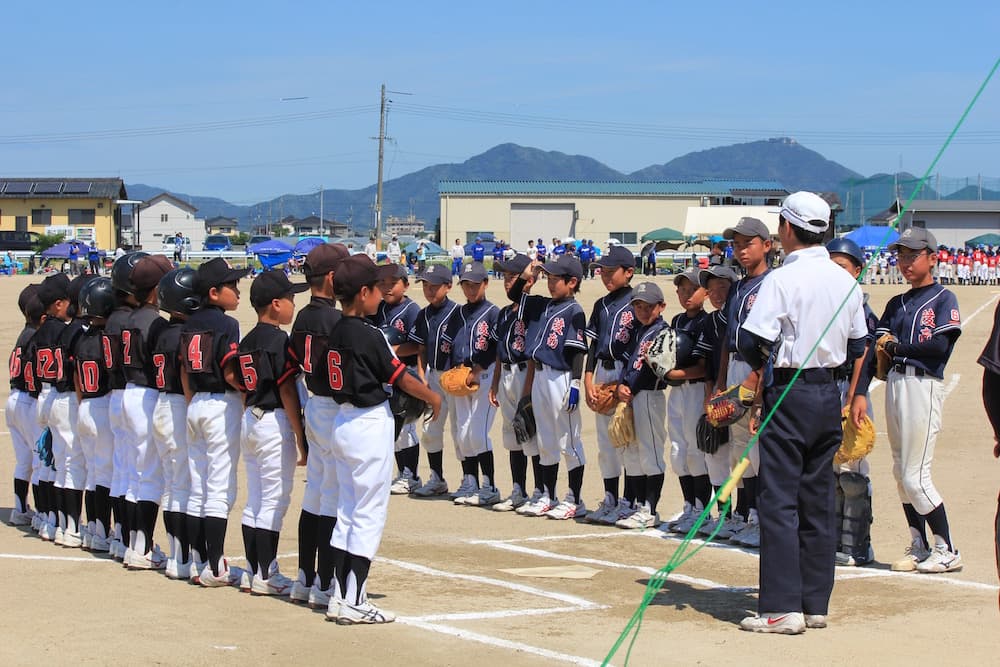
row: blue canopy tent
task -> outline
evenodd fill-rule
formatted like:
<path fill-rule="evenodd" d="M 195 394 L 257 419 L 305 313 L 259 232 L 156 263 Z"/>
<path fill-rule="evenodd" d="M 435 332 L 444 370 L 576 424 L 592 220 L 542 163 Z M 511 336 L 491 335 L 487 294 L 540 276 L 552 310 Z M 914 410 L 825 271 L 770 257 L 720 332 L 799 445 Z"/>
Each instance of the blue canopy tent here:
<path fill-rule="evenodd" d="M 888 245 L 898 240 L 899 236 L 898 232 L 887 226 L 875 226 L 870 225 L 863 226 L 845 235 L 846 238 L 855 242 L 863 249 L 876 249 L 884 244 Z"/>
<path fill-rule="evenodd" d="M 249 246 L 247 249 L 249 253 L 255 255 L 265 270 L 269 270 L 278 267 L 286 265 L 293 253 L 293 247 L 277 239 L 271 239 Z"/>
<path fill-rule="evenodd" d="M 86 258 L 89 249 L 89 245 L 81 241 L 71 240 L 72 241 L 63 242 L 50 247 L 42 252 L 42 259 L 69 259 L 73 257 L 72 250 L 76 246 L 77 252 L 77 257 L 81 257 Z M 102 256 L 106 255 L 105 251 L 99 251 Z"/>
<path fill-rule="evenodd" d="M 324 244 L 326 241 L 321 237 L 304 237 L 298 241 L 294 247 L 294 253 L 298 255 L 305 255 L 316 246 Z"/>

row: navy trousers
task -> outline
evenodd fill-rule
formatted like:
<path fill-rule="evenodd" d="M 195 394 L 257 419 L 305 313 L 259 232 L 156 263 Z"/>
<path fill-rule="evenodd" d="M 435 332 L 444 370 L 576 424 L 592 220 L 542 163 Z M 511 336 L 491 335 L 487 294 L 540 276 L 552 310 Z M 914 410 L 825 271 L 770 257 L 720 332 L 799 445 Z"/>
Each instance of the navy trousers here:
<path fill-rule="evenodd" d="M 803 374 L 791 388 L 759 439 L 760 459 L 758 504 L 761 535 L 758 613 L 803 612 L 807 614 L 826 614 L 833 587 L 837 538 L 835 502 L 835 480 L 831 461 L 842 440 L 841 405 L 837 386 L 829 376 L 811 381 Z M 762 405 L 768 413 L 786 387 L 784 383 L 765 388 Z"/>

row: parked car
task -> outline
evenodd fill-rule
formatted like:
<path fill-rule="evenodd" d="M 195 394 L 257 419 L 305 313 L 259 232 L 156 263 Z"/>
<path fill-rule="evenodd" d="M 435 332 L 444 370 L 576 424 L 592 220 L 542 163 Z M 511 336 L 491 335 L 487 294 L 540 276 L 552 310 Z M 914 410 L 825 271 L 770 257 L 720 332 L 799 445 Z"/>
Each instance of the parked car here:
<path fill-rule="evenodd" d="M 39 235 L 37 232 L 23 231 L 8 231 L 0 231 L 0 251 L 32 251 L 38 240 Z"/>
<path fill-rule="evenodd" d="M 161 251 L 172 257 L 176 247 L 176 236 L 163 236 Z M 191 245 L 191 237 L 183 237 L 182 259 L 187 259 L 192 248 Z"/>
<path fill-rule="evenodd" d="M 255 235 L 251 236 L 245 245 L 247 255 L 253 254 L 250 250 L 251 247 L 258 243 L 261 243 L 272 240 L 272 237 L 265 235 Z"/>
<path fill-rule="evenodd" d="M 230 239 L 228 236 L 220 235 L 211 235 L 206 237 L 203 246 L 203 251 L 228 251 L 232 250 L 232 244 Z"/>

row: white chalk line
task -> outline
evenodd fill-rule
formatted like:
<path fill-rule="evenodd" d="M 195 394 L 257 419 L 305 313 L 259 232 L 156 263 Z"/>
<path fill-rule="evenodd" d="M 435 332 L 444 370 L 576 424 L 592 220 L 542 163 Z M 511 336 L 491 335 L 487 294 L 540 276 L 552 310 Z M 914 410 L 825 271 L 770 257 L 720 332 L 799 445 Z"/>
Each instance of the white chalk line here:
<path fill-rule="evenodd" d="M 120 564 L 111 559 L 95 557 L 50 556 L 42 555 L 16 554 L 0 553 L 0 559 L 38 561 L 56 561 L 107 564 Z"/>

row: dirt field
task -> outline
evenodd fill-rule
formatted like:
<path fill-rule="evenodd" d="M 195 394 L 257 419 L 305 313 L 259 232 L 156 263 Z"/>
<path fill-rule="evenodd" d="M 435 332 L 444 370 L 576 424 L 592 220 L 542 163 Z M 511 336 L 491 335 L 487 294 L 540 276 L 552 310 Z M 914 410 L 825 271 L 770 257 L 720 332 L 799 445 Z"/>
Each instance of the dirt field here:
<path fill-rule="evenodd" d="M 294 664 L 330 659 L 342 664 L 458 665 L 600 663 L 641 599 L 646 577 L 667 561 L 679 541 L 652 530 L 640 535 L 615 529 L 496 513 L 439 501 L 392 497 L 387 528 L 368 588 L 381 605 L 401 615 L 397 623 L 379 627 L 341 627 L 324 621 L 322 615 L 277 599 L 252 597 L 234 590 L 200 589 L 148 572 L 127 572 L 112 561 L 42 543 L 28 530 L 0 525 L 0 558 L 8 587 L 0 617 L 8 639 L 0 644 L 1 664 L 102 664 L 121 660 L 200 665 Z M 679 569 L 648 611 L 630 661 L 636 665 L 718 663 L 734 660 L 740 664 L 905 664 L 933 657 L 983 665 L 996 661 L 997 581 L 992 534 L 999 474 L 980 394 L 981 369 L 975 362 L 990 330 L 997 291 L 987 287 L 956 287 L 966 327 L 947 370 L 943 431 L 938 441 L 934 480 L 945 497 L 955 541 L 966 565 L 962 572 L 943 575 L 896 574 L 887 569 L 909 540 L 892 477 L 883 416 L 884 386 L 873 391 L 879 440 L 871 456 L 875 518 L 872 533 L 878 564 L 867 568 L 838 568 L 829 626 L 795 638 L 741 633 L 735 624 L 756 606 L 757 555 L 725 546 L 708 547 Z M 0 326 L 0 340 L 8 351 L 20 329 L 15 300 L 28 277 L 0 278 L 0 309 L 9 316 Z M 296 575 L 295 529 L 305 472 L 300 469 L 280 549 L 283 571 Z M 583 493 L 589 506 L 602 497 L 592 414 L 584 407 L 584 438 L 590 459 Z M 503 573 L 500 569 L 582 565 L 598 571 L 591 579 L 531 578 Z M 12 500 L 11 475 L 13 463 L 6 426 L 0 424 L 0 512 L 6 519 Z M 242 494 L 230 519 L 227 550 L 239 564 Z M 509 467 L 500 443 L 499 419 L 492 430 L 497 452 L 498 485 L 505 494 L 510 490 Z M 660 515 L 665 517 L 681 508 L 679 488 L 668 474 Z M 877 314 L 900 287 L 866 287 Z M 586 282 L 579 299 L 587 312 L 604 287 L 597 280 Z M 245 282 L 239 317 L 245 333 L 254 321 Z M 445 474 L 453 486 L 460 481 L 460 466 L 446 454 Z M 503 304 L 502 285 L 493 281 L 488 292 L 495 303 Z M 666 293 L 674 294 L 668 277 L 658 278 Z M 612 662 L 624 664 L 624 648 Z M 418 285 L 409 294 L 422 302 Z M 2 379 L 4 401 L 9 383 Z"/>

